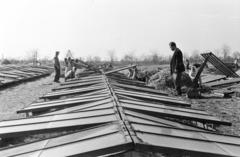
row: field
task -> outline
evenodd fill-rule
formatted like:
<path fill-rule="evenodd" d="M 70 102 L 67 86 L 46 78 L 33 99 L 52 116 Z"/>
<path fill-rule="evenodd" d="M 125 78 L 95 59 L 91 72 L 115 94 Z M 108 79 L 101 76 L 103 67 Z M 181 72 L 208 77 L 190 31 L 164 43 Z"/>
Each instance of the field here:
<path fill-rule="evenodd" d="M 1 104 L 0 111 L 0 120 L 4 120 L 22 117 L 26 116 L 22 114 L 16 114 L 16 111 L 28 105 L 34 101 L 36 101 L 39 97 L 40 96 L 51 90 L 51 88 L 57 84 L 52 84 L 53 76 L 49 76 L 37 80 L 20 84 L 7 88 L 4 89 L 0 91 L 0 100 Z"/>
<path fill-rule="evenodd" d="M 25 114 L 16 114 L 16 111 L 22 108 L 27 106 L 31 103 L 35 101 L 39 101 L 38 98 L 46 93 L 51 91 L 52 88 L 58 86 L 58 84 L 53 82 L 53 75 L 46 77 L 30 82 L 28 82 L 4 89 L 0 91 L 0 100 L 1 104 L 0 109 L 0 120 L 16 119 L 21 117 L 25 117 Z M 240 99 L 234 97 L 229 99 L 218 97 L 211 93 L 203 93 L 203 98 L 199 99 L 189 99 L 184 95 L 181 97 L 184 99 L 191 102 L 193 108 L 197 108 L 206 110 L 207 112 L 220 118 L 228 121 L 232 122 L 232 127 L 217 127 L 218 132 L 231 135 L 236 135 L 240 136 Z M 45 135 L 31 136 L 27 138 L 23 139 L 15 139 L 15 141 L 10 141 L 11 144 L 24 142 L 28 142 L 43 138 L 50 136 L 55 136 L 54 132 L 52 135 Z M 150 66 L 139 66 L 139 71 L 149 72 L 153 71 L 157 71 L 157 68 L 166 69 L 169 65 L 161 65 L 163 66 L 155 65 Z M 7 146 L 9 142 L 5 142 L 2 146 Z M 125 70 L 124 73 L 128 73 Z M 172 91 L 169 88 L 168 91 Z"/>
<path fill-rule="evenodd" d="M 239 98 L 234 96 L 231 98 L 223 98 L 214 94 L 210 92 L 205 92 L 207 93 L 202 93 L 202 98 L 198 99 L 190 99 L 186 98 L 186 95 L 181 96 L 187 101 L 189 101 L 192 103 L 192 107 L 205 110 L 212 115 L 214 115 L 220 118 L 220 119 L 228 121 L 232 123 L 232 127 L 223 127 L 221 126 L 216 128 L 220 133 L 240 136 L 240 100 Z M 140 69 L 144 71 L 157 71 L 158 66 L 159 67 L 163 69 L 165 69 L 169 67 L 169 65 L 160 65 L 162 66 L 157 65 L 154 65 L 150 66 L 141 66 Z M 207 74 L 207 71 L 204 71 L 203 74 Z M 171 88 L 166 90 L 171 91 Z"/>

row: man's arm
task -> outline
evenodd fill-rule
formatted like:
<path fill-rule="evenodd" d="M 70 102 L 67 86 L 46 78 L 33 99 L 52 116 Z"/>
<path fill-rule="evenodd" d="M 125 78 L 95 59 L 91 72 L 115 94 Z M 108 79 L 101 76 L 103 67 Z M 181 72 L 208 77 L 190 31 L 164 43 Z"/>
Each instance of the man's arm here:
<path fill-rule="evenodd" d="M 171 60 L 171 74 L 176 72 L 176 65 L 177 61 L 176 63 L 177 57 L 177 55 L 175 51 L 174 53 Z"/>
<path fill-rule="evenodd" d="M 179 65 L 180 61 L 180 57 L 181 59 L 180 52 L 179 50 L 175 51 L 177 52 L 176 55 L 176 63 L 175 70 L 177 73 L 180 65 L 180 63 Z"/>

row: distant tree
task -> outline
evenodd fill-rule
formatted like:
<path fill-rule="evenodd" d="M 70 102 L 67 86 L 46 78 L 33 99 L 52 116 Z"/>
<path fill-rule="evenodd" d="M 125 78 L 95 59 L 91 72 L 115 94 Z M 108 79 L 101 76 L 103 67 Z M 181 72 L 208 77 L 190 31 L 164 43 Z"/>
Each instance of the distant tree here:
<path fill-rule="evenodd" d="M 36 65 L 38 61 L 38 51 L 36 50 L 34 51 L 33 52 L 33 64 Z"/>
<path fill-rule="evenodd" d="M 190 61 L 197 62 L 199 62 L 201 60 L 200 51 L 199 50 L 195 50 L 191 53 L 190 57 Z"/>
<path fill-rule="evenodd" d="M 236 59 L 240 59 L 240 52 L 238 51 L 234 51 L 232 55 L 233 58 Z"/>
<path fill-rule="evenodd" d="M 92 58 L 93 62 L 98 63 L 102 62 L 101 61 L 101 58 L 99 56 L 95 56 Z"/>
<path fill-rule="evenodd" d="M 2 59 L 4 60 L 0 63 L 6 65 L 7 64 L 11 64 L 11 62 L 7 59 Z"/>
<path fill-rule="evenodd" d="M 37 65 L 36 64 L 38 60 L 38 50 L 36 49 L 34 49 L 27 52 L 26 60 L 28 63 L 32 63 L 33 65 Z"/>
<path fill-rule="evenodd" d="M 126 62 L 133 62 L 134 60 L 134 56 L 130 54 L 126 54 L 126 56 L 125 54 L 121 61 Z"/>
<path fill-rule="evenodd" d="M 183 52 L 183 58 L 185 59 L 189 59 L 189 54 L 185 52 Z"/>
<path fill-rule="evenodd" d="M 223 59 L 227 59 L 230 55 L 230 47 L 228 45 L 224 44 L 222 47 L 222 55 Z"/>
<path fill-rule="evenodd" d="M 40 60 L 41 64 L 52 64 L 52 61 L 49 56 L 45 56 Z"/>
<path fill-rule="evenodd" d="M 159 63 L 162 58 L 160 56 L 160 52 L 159 54 L 158 50 L 150 50 L 151 55 L 149 56 L 150 60 L 150 62 L 152 62 L 154 64 L 159 64 Z"/>
<path fill-rule="evenodd" d="M 212 52 L 219 58 L 223 57 L 221 55 L 221 50 L 220 49 L 216 49 Z"/>
<path fill-rule="evenodd" d="M 111 64 L 112 63 L 116 60 L 116 54 L 115 50 L 109 50 L 108 53 Z"/>
<path fill-rule="evenodd" d="M 152 59 L 152 63 L 154 64 L 158 64 L 160 62 L 160 58 L 157 53 L 153 53 L 151 57 Z"/>
<path fill-rule="evenodd" d="M 2 57 L 1 59 L 3 62 L 4 58 L 4 54 L 2 52 L 2 56 L 0 57 Z"/>
<path fill-rule="evenodd" d="M 88 56 L 86 59 L 87 62 L 92 62 L 93 60 L 92 56 Z"/>

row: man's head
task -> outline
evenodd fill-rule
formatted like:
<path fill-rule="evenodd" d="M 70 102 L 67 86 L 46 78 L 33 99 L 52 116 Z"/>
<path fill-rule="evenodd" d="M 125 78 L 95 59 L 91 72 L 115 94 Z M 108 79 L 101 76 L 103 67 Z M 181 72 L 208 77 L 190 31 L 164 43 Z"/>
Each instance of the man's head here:
<path fill-rule="evenodd" d="M 60 52 L 58 51 L 56 51 L 55 55 L 58 56 Z"/>
<path fill-rule="evenodd" d="M 174 42 L 170 42 L 169 45 L 171 50 L 174 51 L 176 48 L 176 43 Z"/>
<path fill-rule="evenodd" d="M 65 63 L 67 63 L 67 58 L 64 58 Z"/>

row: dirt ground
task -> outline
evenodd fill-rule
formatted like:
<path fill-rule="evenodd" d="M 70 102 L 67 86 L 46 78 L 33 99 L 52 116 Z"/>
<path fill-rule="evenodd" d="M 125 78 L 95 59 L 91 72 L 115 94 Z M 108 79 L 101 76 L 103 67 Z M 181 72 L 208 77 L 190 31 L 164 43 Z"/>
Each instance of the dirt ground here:
<path fill-rule="evenodd" d="M 181 96 L 187 101 L 190 101 L 192 105 L 193 109 L 194 108 L 202 109 L 206 111 L 210 114 L 215 116 L 223 120 L 228 121 L 232 123 L 232 126 L 220 126 L 216 128 L 219 133 L 231 135 L 235 135 L 240 136 L 240 98 L 236 97 L 228 98 L 223 98 L 210 93 L 203 93 L 201 99 L 187 99 L 185 95 Z M 141 69 L 152 71 L 157 70 L 158 67 L 159 67 L 163 69 L 167 67 L 168 67 L 168 65 L 164 65 L 162 66 L 153 66 L 141 67 Z M 204 71 L 205 74 L 208 71 Z M 170 91 L 168 88 L 168 92 Z"/>
<path fill-rule="evenodd" d="M 53 76 L 52 75 L 50 76 L 44 77 L 37 80 L 20 84 L 0 90 L 0 116 L 0 120 L 14 119 L 16 118 L 23 117 L 26 115 L 24 114 L 16 114 L 16 111 L 28 105 L 37 100 L 41 96 L 51 91 L 52 88 L 58 84 L 52 82 L 53 78 Z"/>
<path fill-rule="evenodd" d="M 25 114 L 16 114 L 16 111 L 28 105 L 37 100 L 41 96 L 51 91 L 51 89 L 58 85 L 57 83 L 53 83 L 53 75 L 46 77 L 30 82 L 28 82 L 11 87 L 1 90 L 0 91 L 0 103 L 1 101 L 0 109 L 0 120 L 15 119 L 21 117 L 25 117 Z M 192 102 L 192 107 L 206 110 L 207 112 L 220 118 L 227 121 L 232 122 L 232 127 L 225 127 L 221 126 L 216 129 L 221 133 L 240 136 L 240 98 L 221 98 L 207 93 L 203 94 L 203 98 L 199 99 L 188 99 L 184 96 L 182 97 L 186 100 Z M 157 66 L 141 66 L 141 70 L 151 71 L 156 69 L 161 66 L 155 65 Z M 26 142 L 32 141 L 33 137 L 23 140 Z M 39 136 L 35 138 L 39 140 Z M 166 65 L 161 67 L 163 68 L 167 66 Z M 43 138 L 46 136 L 44 134 Z"/>
<path fill-rule="evenodd" d="M 232 126 L 221 126 L 216 129 L 221 133 L 225 134 L 234 135 L 240 136 L 240 99 L 235 97 L 231 98 L 223 98 L 217 97 L 211 94 L 202 94 L 203 98 L 199 99 L 193 99 L 189 100 L 192 102 L 192 107 L 206 110 L 210 114 L 220 118 L 220 119 L 231 122 L 232 124 Z"/>

